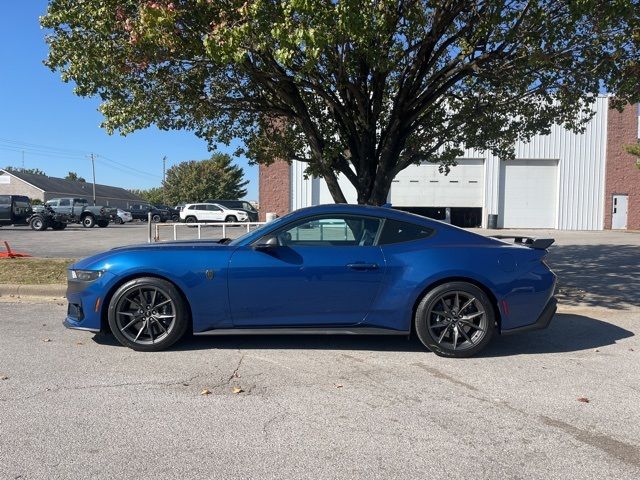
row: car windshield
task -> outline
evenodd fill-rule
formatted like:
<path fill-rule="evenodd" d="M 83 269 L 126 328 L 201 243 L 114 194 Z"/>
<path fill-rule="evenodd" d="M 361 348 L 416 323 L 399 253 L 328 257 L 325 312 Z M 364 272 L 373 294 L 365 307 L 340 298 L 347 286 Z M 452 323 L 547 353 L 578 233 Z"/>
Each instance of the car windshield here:
<path fill-rule="evenodd" d="M 281 224 L 286 223 L 293 212 L 290 213 L 277 219 L 269 222 L 255 229 L 250 231 L 235 239 L 228 243 L 228 245 L 238 245 L 242 243 L 247 239 L 256 234 L 256 238 L 262 237 L 261 232 L 268 227 L 276 227 Z"/>

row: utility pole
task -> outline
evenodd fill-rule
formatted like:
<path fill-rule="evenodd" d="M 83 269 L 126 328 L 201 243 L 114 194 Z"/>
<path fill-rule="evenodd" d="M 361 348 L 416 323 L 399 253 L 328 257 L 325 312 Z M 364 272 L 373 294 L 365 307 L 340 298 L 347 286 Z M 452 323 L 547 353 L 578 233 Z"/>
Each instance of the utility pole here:
<path fill-rule="evenodd" d="M 24 150 L 22 150 L 22 168 L 24 171 L 25 165 L 24 159 L 25 155 L 25 154 Z"/>
<path fill-rule="evenodd" d="M 92 162 L 93 182 L 93 204 L 95 207 L 96 203 L 96 190 L 95 169 L 95 155 L 91 152 L 90 157 L 90 158 Z"/>
<path fill-rule="evenodd" d="M 162 157 L 163 165 L 163 186 L 166 179 L 166 163 L 167 157 L 166 155 Z"/>

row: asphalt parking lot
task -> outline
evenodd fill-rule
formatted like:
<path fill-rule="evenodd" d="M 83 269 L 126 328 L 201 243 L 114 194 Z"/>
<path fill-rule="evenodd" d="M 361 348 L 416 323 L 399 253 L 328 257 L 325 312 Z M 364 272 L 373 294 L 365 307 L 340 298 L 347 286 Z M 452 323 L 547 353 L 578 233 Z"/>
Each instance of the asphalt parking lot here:
<path fill-rule="evenodd" d="M 138 353 L 117 345 L 111 337 L 66 330 L 59 325 L 66 306 L 48 303 L 0 303 L 0 376 L 9 377 L 0 381 L 0 478 L 314 478 L 592 478 L 631 479 L 640 476 L 640 377 L 638 373 L 640 354 L 638 310 L 611 312 L 601 309 L 563 309 L 547 331 L 497 339 L 480 357 L 462 360 L 443 359 L 425 351 L 416 341 L 402 338 L 290 337 L 259 337 L 193 338 L 170 352 Z"/>
<path fill-rule="evenodd" d="M 415 339 L 376 337 L 194 337 L 163 353 L 138 353 L 117 345 L 113 337 L 66 330 L 60 325 L 66 309 L 64 303 L 6 299 L 0 302 L 0 379 L 0 417 L 0 479 L 31 478 L 279 478 L 589 478 L 636 479 L 640 474 L 640 234 L 631 232 L 512 232 L 556 237 L 548 261 L 559 276 L 560 310 L 548 330 L 497 339 L 479 357 L 461 360 L 442 359 L 423 349 Z M 75 253 L 146 241 L 144 224 L 101 229 L 54 232 L 0 229 L 0 240 L 12 234 L 16 248 L 39 244 L 44 235 L 66 235 Z M 42 244 L 50 254 L 69 247 L 62 238 Z M 202 234 L 211 238 L 217 235 L 213 227 Z"/>

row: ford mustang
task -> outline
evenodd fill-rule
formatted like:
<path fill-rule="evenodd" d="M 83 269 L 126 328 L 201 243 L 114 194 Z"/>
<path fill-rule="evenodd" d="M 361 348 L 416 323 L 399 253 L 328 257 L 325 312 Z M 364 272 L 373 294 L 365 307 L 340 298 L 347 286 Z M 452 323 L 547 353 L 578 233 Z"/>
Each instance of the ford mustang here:
<path fill-rule="evenodd" d="M 545 262 L 546 253 L 553 240 L 522 237 L 495 238 L 483 236 L 434 220 L 387 208 L 351 205 L 325 205 L 298 210 L 233 240 L 178 241 L 120 247 L 79 261 L 68 269 L 68 312 L 64 324 L 70 328 L 99 332 L 111 332 L 120 343 L 135 350 L 154 351 L 168 348 L 190 331 L 195 335 L 248 334 L 354 334 L 415 335 L 429 349 L 441 356 L 468 357 L 482 350 L 496 336 L 547 327 L 557 309 L 554 294 L 556 278 Z"/>

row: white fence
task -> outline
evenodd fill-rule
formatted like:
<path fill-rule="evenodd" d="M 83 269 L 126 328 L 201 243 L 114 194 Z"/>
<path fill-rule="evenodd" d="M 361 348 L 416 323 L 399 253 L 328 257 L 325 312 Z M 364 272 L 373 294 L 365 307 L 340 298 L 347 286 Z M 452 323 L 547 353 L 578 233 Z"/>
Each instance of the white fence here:
<path fill-rule="evenodd" d="M 149 229 L 148 240 L 149 243 L 162 241 L 160 233 L 163 230 L 171 229 L 173 234 L 173 240 L 178 240 L 178 230 L 185 229 L 197 228 L 197 238 L 202 239 L 202 228 L 205 227 L 209 228 L 222 229 L 222 238 L 227 238 L 227 228 L 232 227 L 246 227 L 246 233 L 265 224 L 267 222 L 238 222 L 228 223 L 224 223 L 155 223 L 155 235 L 152 237 L 151 228 Z"/>

